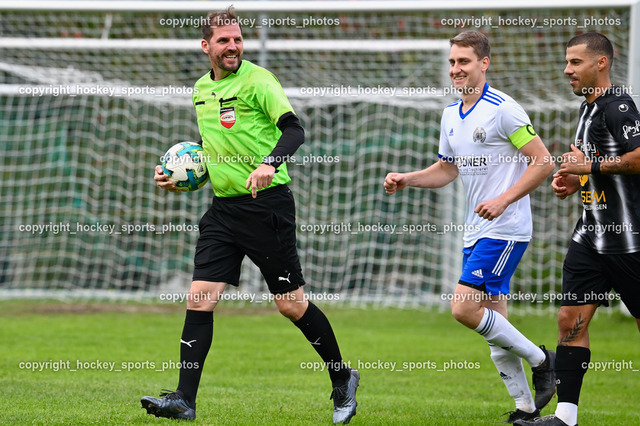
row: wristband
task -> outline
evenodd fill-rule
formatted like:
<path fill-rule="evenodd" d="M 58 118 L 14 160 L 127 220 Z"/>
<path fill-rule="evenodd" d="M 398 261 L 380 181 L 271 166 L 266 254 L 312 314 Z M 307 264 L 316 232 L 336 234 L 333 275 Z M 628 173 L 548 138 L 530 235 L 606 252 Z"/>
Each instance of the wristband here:
<path fill-rule="evenodd" d="M 262 164 L 263 164 L 269 165 L 275 168 L 275 173 L 279 173 L 278 166 L 279 168 L 280 164 L 278 164 L 275 157 L 273 156 L 267 156 L 263 158 Z"/>
<path fill-rule="evenodd" d="M 592 160 L 591 165 L 591 174 L 593 175 L 597 175 L 601 174 L 601 173 L 600 169 L 601 165 L 599 161 Z"/>

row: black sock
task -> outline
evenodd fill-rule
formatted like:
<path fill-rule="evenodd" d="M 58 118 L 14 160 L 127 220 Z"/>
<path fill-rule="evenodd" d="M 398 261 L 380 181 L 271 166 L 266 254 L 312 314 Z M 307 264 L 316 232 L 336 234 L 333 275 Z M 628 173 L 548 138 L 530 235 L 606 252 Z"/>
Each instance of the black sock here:
<path fill-rule="evenodd" d="M 578 405 L 579 397 L 584 375 L 587 371 L 591 353 L 589 348 L 572 346 L 557 346 L 555 368 L 558 402 L 566 402 Z"/>
<path fill-rule="evenodd" d="M 328 320 L 322 311 L 309 301 L 308 307 L 304 314 L 299 320 L 294 322 L 314 348 L 326 364 L 333 386 L 340 386 L 346 383 L 350 377 L 350 371 L 343 362 L 335 336 L 331 326 Z"/>
<path fill-rule="evenodd" d="M 185 320 L 181 341 L 180 359 L 181 363 L 179 378 L 178 390 L 182 393 L 185 399 L 195 407 L 195 401 L 204 363 L 211 345 L 213 332 L 213 312 L 189 310 L 187 310 Z"/>

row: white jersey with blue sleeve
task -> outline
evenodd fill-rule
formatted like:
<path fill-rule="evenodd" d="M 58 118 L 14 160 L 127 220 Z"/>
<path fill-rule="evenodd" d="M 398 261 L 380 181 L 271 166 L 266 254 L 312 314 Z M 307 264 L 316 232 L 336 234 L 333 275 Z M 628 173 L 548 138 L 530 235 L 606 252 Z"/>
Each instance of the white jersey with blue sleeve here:
<path fill-rule="evenodd" d="M 472 108 L 462 114 L 462 99 L 445 108 L 442 116 L 439 149 L 439 157 L 444 161 L 453 162 L 457 165 L 464 187 L 466 199 L 464 246 L 471 247 L 481 238 L 488 238 L 513 241 L 530 241 L 532 232 L 532 220 L 529 195 L 524 197 L 508 206 L 500 216 L 491 221 L 479 217 L 474 211 L 478 204 L 498 197 L 515 184 L 522 176 L 528 166 L 527 158 L 518 150 L 537 136 L 526 113 L 521 106 L 506 94 L 485 84 L 482 95 Z"/>

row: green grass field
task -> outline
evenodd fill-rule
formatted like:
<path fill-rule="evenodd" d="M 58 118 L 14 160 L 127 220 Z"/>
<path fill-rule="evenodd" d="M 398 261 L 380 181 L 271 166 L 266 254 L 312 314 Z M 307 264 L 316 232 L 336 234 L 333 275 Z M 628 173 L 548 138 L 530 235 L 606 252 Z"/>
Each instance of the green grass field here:
<path fill-rule="evenodd" d="M 175 389 L 180 335 L 184 315 L 182 307 L 171 305 L 98 304 L 11 301 L 0 303 L 0 382 L 3 395 L 0 424 L 174 424 L 169 420 L 148 416 L 138 403 L 142 395 L 157 395 L 162 388 Z M 493 425 L 505 420 L 502 414 L 514 408 L 494 367 L 483 339 L 455 322 L 447 312 L 430 311 L 349 309 L 333 307 L 324 309 L 334 326 L 344 358 L 361 371 L 358 412 L 351 425 Z M 320 359 L 296 328 L 274 310 L 220 306 L 215 316 L 214 341 L 205 368 L 198 397 L 196 424 L 229 425 L 233 424 L 306 425 L 331 424 L 331 410 L 329 374 L 304 367 Z M 579 421 L 580 425 L 640 425 L 637 395 L 640 389 L 640 345 L 635 321 L 621 315 L 599 315 L 591 325 L 592 361 L 615 362 L 609 371 L 590 371 L 585 378 Z M 512 316 L 513 324 L 535 341 L 555 349 L 556 327 L 554 317 Z M 557 403 L 555 397 L 542 414 L 550 414 Z M 415 363 L 412 372 L 405 363 Z"/>

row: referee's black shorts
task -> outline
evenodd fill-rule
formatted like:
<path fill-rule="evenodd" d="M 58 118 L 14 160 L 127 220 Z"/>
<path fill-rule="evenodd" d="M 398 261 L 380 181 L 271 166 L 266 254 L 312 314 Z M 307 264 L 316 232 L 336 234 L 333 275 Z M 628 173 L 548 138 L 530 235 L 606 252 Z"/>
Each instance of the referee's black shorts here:
<path fill-rule="evenodd" d="M 600 304 L 608 307 L 610 300 L 620 298 L 635 318 L 640 318 L 640 252 L 625 254 L 601 254 L 589 247 L 572 240 L 563 265 L 562 306 L 573 306 L 589 304 Z M 609 292 L 613 289 L 618 295 Z"/>
<path fill-rule="evenodd" d="M 242 260 L 246 254 L 261 271 L 272 294 L 283 294 L 295 290 L 305 284 L 297 252 L 296 239 L 295 206 L 293 195 L 287 185 L 279 185 L 258 192 L 256 199 L 252 198 L 250 194 L 236 197 L 214 197 L 211 207 L 203 216 L 199 223 L 200 236 L 197 243 L 194 264 L 193 280 L 216 282 L 224 282 L 238 287 Z"/>

